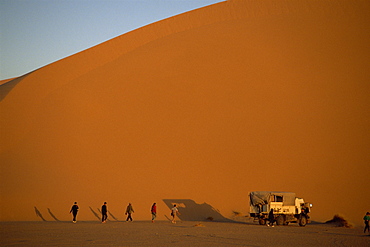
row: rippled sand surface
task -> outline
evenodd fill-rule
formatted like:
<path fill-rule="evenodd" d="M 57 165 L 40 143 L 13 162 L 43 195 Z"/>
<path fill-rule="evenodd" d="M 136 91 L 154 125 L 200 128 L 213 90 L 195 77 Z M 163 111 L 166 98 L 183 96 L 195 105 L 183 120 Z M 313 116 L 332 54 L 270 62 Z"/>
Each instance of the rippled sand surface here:
<path fill-rule="evenodd" d="M 135 221 L 131 223 L 121 222 L 108 222 L 104 225 L 98 222 L 87 221 L 74 224 L 70 222 L 1 222 L 1 232 L 2 246 L 84 246 L 88 245 L 103 246 L 224 246 L 347 246 L 370 246 L 370 235 L 363 234 L 361 227 L 349 229 L 336 227 L 320 224 L 312 224 L 302 228 L 296 225 L 271 227 L 242 223 L 196 222 L 180 222 L 173 224 L 167 221 L 161 221 L 153 223 L 146 221 Z"/>

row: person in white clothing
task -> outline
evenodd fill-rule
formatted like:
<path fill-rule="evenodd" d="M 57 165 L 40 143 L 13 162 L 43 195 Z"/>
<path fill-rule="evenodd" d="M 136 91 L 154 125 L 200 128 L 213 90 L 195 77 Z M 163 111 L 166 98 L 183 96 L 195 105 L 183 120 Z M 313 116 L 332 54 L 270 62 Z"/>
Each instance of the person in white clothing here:
<path fill-rule="evenodd" d="M 179 212 L 177 207 L 175 203 L 174 206 L 171 210 L 172 222 L 172 223 L 176 223 L 176 219 L 175 221 L 176 215 L 181 215 Z"/>

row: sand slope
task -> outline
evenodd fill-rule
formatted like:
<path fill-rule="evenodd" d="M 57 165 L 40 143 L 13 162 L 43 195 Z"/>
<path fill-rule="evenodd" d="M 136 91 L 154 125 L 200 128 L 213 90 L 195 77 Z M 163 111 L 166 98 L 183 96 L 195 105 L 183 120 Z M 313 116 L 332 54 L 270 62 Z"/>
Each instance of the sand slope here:
<path fill-rule="evenodd" d="M 248 213 L 248 192 L 255 190 L 293 191 L 314 204 L 314 220 L 328 220 L 336 213 L 342 213 L 359 224 L 370 203 L 365 184 L 368 180 L 367 172 L 370 160 L 369 61 L 370 23 L 368 1 L 252 1 L 234 0 L 217 4 L 167 19 L 128 33 L 1 85 L 1 155 L 2 197 L 1 220 L 35 220 L 34 205 L 45 212 L 48 207 L 61 219 L 69 219 L 68 211 L 74 201 L 80 202 L 80 219 L 94 219 L 88 207 L 99 207 L 106 200 L 112 212 L 122 217 L 127 202 L 133 202 L 136 219 L 150 218 L 150 204 L 157 202 L 162 220 L 169 210 L 162 199 L 174 198 L 192 199 L 201 204 L 205 202 L 219 210 L 223 216 L 230 217 L 232 210 Z"/>

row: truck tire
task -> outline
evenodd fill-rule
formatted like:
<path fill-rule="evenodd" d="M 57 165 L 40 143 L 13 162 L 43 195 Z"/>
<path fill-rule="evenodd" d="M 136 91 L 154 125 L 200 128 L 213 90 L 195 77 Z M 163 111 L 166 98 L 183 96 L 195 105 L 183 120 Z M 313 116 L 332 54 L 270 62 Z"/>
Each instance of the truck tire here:
<path fill-rule="evenodd" d="M 276 219 L 276 224 L 279 225 L 284 225 L 285 223 L 285 219 L 284 215 L 279 215 Z"/>
<path fill-rule="evenodd" d="M 299 221 L 299 225 L 301 226 L 305 226 L 307 223 L 307 219 L 305 215 L 300 215 Z"/>
<path fill-rule="evenodd" d="M 262 218 L 259 218 L 259 224 L 261 225 L 265 225 L 266 224 L 266 220 Z"/>

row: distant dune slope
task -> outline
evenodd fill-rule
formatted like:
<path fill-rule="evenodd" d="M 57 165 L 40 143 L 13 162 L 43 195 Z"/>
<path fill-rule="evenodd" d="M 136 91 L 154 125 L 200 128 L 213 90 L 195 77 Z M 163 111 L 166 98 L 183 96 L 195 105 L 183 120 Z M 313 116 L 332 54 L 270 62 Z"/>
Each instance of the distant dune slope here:
<path fill-rule="evenodd" d="M 161 200 L 167 198 L 180 198 L 193 200 L 200 204 L 206 202 L 226 217 L 230 217 L 233 210 L 246 214 L 248 210 L 248 192 L 256 190 L 292 191 L 314 204 L 313 219 L 325 221 L 337 213 L 345 214 L 351 222 L 360 222 L 370 202 L 366 185 L 368 181 L 367 171 L 370 161 L 370 83 L 370 46 L 370 5 L 368 1 L 320 1 L 234 0 L 213 5 L 169 18 L 136 30 L 56 62 L 9 82 L 12 87 L 1 85 L 0 91 L 3 98 L 0 103 L 1 117 L 1 220 L 37 220 L 34 211 L 35 205 L 45 216 L 49 207 L 59 220 L 69 219 L 68 211 L 74 201 L 78 201 L 81 209 L 79 215 L 80 219 L 95 219 L 88 207 L 97 208 L 106 200 L 110 211 L 121 219 L 126 205 L 131 201 L 135 210 L 134 219 L 150 219 L 150 207 L 153 202 L 158 202 L 159 218 L 164 220 L 169 208 Z"/>
<path fill-rule="evenodd" d="M 2 85 L 16 78 L 10 78 L 8 79 L 2 80 L 0 81 L 0 85 Z"/>

